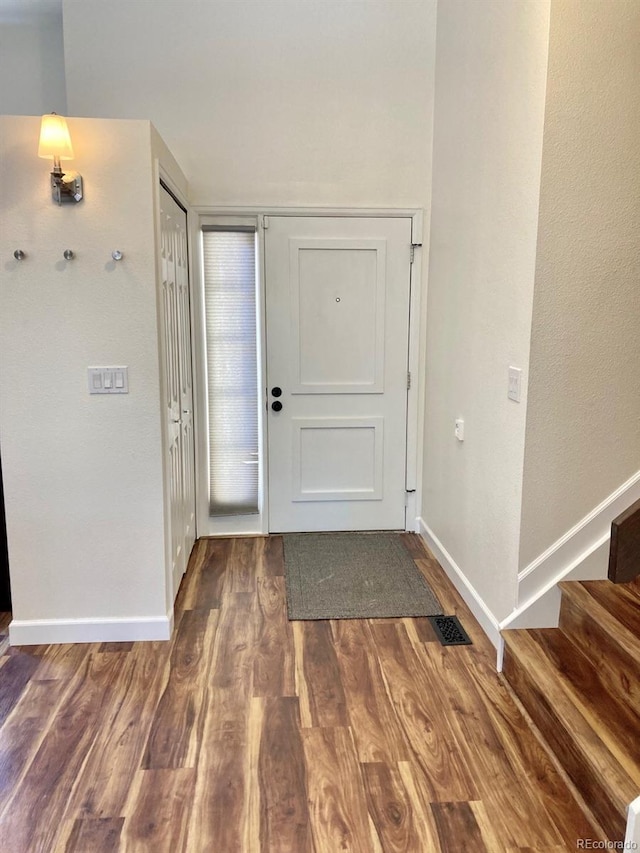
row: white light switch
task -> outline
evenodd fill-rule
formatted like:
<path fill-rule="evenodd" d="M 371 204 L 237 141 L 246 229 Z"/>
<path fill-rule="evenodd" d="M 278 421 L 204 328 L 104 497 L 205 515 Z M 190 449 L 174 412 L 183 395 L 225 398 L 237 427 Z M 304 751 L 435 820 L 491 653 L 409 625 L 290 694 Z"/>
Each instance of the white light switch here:
<path fill-rule="evenodd" d="M 461 442 L 464 441 L 464 419 L 456 419 L 455 424 L 455 436 L 457 440 Z"/>
<path fill-rule="evenodd" d="M 128 368 L 125 366 L 111 366 L 109 367 L 88 367 L 88 374 L 89 394 L 119 394 L 128 393 Z"/>
<path fill-rule="evenodd" d="M 520 402 L 521 394 L 521 386 L 522 370 L 516 367 L 510 366 L 508 370 L 508 398 L 516 402 Z"/>

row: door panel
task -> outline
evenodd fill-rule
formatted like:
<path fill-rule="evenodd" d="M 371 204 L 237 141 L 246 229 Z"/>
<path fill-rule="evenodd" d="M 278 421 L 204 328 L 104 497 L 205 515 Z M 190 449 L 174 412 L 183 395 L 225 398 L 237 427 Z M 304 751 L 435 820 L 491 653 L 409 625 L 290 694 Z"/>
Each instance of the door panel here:
<path fill-rule="evenodd" d="M 385 321 L 384 314 L 385 292 L 385 245 L 384 241 L 331 240 L 291 240 L 290 274 L 291 278 L 293 363 L 297 366 L 297 379 L 291 389 L 292 393 L 368 393 L 383 391 L 384 343 Z"/>
<path fill-rule="evenodd" d="M 167 404 L 167 469 L 169 477 L 170 533 L 173 591 L 175 597 L 195 539 L 195 475 L 193 421 L 193 400 L 187 240 L 187 221 L 185 212 L 162 186 L 160 192 L 161 216 L 161 251 L 163 327 L 165 364 L 165 397 Z"/>
<path fill-rule="evenodd" d="M 327 217 L 269 217 L 265 238 L 267 363 L 269 389 L 281 387 L 281 396 L 268 395 L 269 529 L 274 532 L 296 531 L 404 528 L 405 520 L 406 421 L 411 219 Z"/>
<path fill-rule="evenodd" d="M 367 500 L 380 500 L 382 496 L 383 466 L 383 418 L 328 418 L 312 419 L 292 418 L 293 438 L 293 462 L 292 501 Z"/>

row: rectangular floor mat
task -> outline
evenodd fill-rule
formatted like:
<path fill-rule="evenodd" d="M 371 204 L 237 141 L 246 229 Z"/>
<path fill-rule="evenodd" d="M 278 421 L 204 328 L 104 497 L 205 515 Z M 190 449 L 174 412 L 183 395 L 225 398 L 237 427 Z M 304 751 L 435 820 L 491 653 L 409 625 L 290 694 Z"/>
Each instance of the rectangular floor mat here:
<path fill-rule="evenodd" d="M 435 616 L 443 613 L 442 608 L 402 542 L 399 533 L 330 533 L 284 534 L 284 549 L 288 612 L 289 620 L 410 617 Z"/>

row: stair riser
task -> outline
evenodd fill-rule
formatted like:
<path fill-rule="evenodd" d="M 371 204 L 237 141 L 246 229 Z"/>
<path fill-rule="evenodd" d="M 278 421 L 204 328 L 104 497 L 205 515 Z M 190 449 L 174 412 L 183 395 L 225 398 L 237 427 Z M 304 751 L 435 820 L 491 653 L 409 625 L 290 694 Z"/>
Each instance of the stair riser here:
<path fill-rule="evenodd" d="M 521 663 L 507 643 L 506 647 L 503 673 L 552 750 L 600 824 L 612 840 L 620 840 L 624 838 L 626 819 L 624 809 L 621 804 L 613 802 L 607 787 L 607 780 L 593 768 L 574 742 L 571 731 L 567 730 L 559 716 L 546 698 L 543 685 L 538 685 L 535 680 L 535 672 L 531 677 L 527 670 L 526 661 Z"/>
<path fill-rule="evenodd" d="M 622 645 L 593 617 L 565 594 L 563 594 L 560 615 L 560 626 L 573 640 L 599 669 L 600 676 L 614 695 L 623 696 L 627 704 L 640 718 L 640 663 L 635 654 Z"/>

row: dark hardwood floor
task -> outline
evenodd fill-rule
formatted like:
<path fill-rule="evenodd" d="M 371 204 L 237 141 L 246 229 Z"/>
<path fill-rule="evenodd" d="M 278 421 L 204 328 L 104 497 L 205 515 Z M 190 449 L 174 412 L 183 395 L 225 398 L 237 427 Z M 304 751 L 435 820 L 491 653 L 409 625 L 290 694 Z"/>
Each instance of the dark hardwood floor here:
<path fill-rule="evenodd" d="M 442 648 L 425 619 L 401 619 L 291 623 L 287 621 L 281 537 L 198 541 L 176 603 L 176 628 L 171 642 L 104 644 L 11 648 L 0 644 L 0 850 L 15 853 L 97 853 L 115 851 L 214 853 L 400 853 L 557 853 L 576 849 L 577 839 L 601 839 L 585 818 L 494 669 L 495 653 L 448 580 L 414 534 L 402 538 L 448 613 L 457 614 L 475 645 Z"/>

